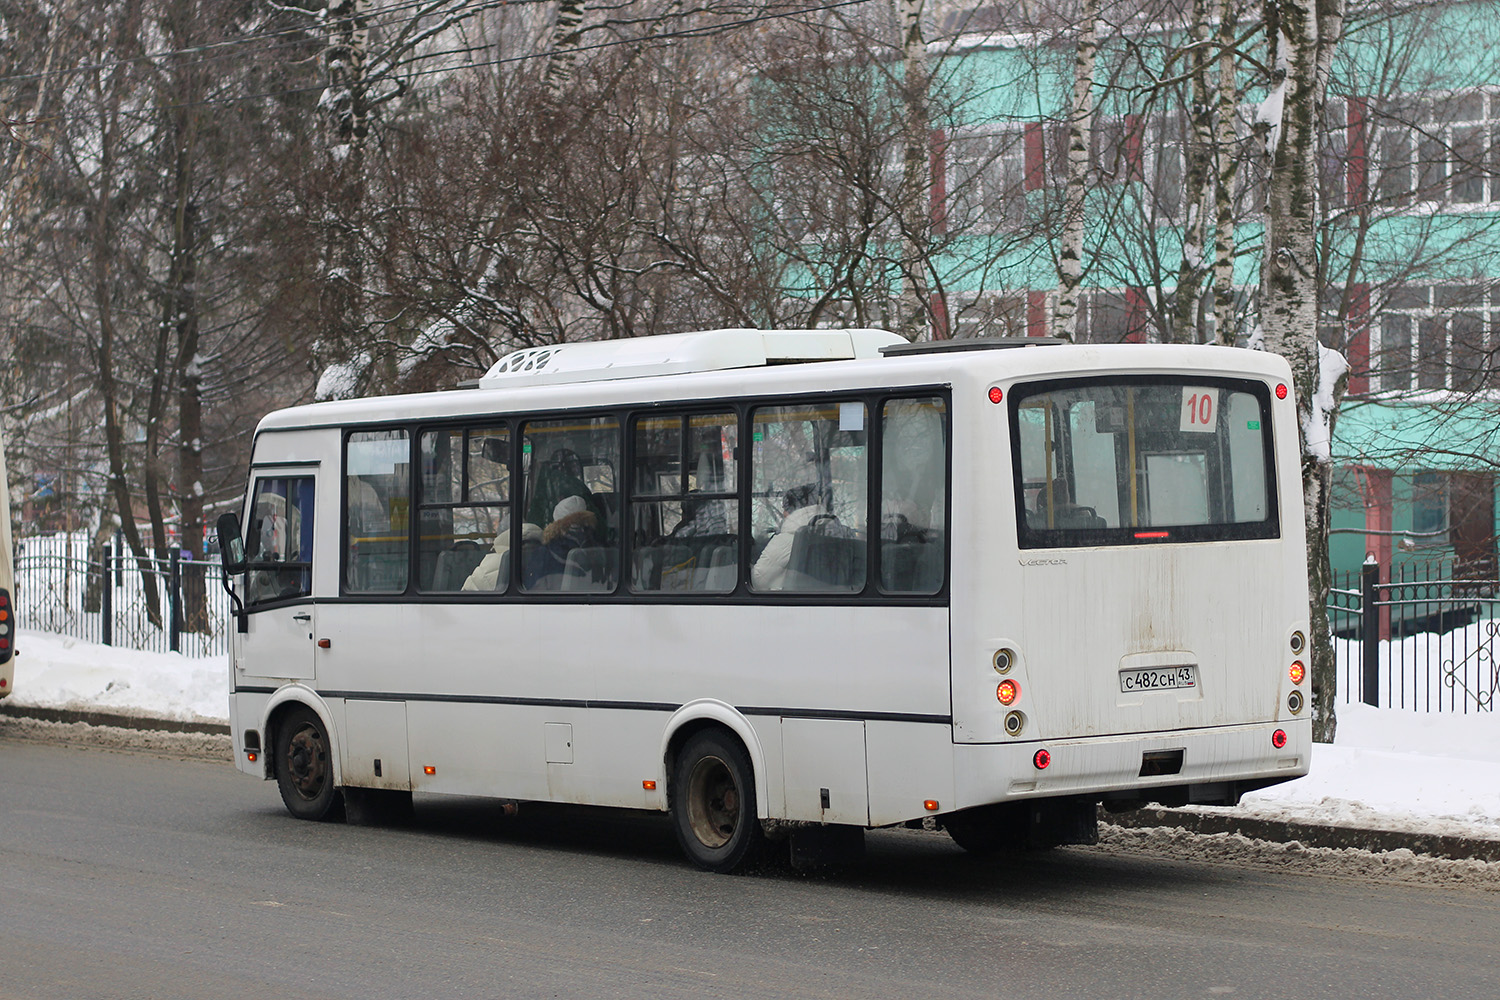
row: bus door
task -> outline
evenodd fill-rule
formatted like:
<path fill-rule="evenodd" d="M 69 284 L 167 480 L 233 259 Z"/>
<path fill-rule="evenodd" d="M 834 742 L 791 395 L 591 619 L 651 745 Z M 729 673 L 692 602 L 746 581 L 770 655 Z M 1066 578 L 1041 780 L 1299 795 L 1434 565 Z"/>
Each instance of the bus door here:
<path fill-rule="evenodd" d="M 306 467 L 283 470 L 267 467 L 255 469 L 245 539 L 247 570 L 244 577 L 244 601 L 248 626 L 241 643 L 241 655 L 236 664 L 236 684 L 245 678 L 312 679 L 314 662 L 316 610 L 312 600 L 312 549 L 314 536 L 315 478 Z"/>

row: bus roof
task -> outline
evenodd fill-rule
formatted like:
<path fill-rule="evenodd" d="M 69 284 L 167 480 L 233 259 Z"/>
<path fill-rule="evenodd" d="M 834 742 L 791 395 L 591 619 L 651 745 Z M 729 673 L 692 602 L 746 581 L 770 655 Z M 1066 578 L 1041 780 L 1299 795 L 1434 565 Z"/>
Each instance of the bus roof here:
<path fill-rule="evenodd" d="M 604 367 L 576 379 L 557 369 L 541 380 L 482 380 L 478 389 L 458 389 L 307 404 L 273 412 L 262 419 L 258 432 L 465 416 L 477 414 L 606 407 L 673 400 L 695 400 L 842 390 L 862 391 L 890 386 L 942 385 L 977 380 L 987 384 L 1021 379 L 1115 373 L 1188 372 L 1291 379 L 1285 359 L 1267 352 L 1208 345 L 1056 345 L 1042 349 L 922 352 L 881 355 L 880 346 L 905 340 L 883 331 L 854 331 L 874 335 L 857 348 L 857 357 L 825 359 L 825 363 L 788 364 L 777 358 L 741 367 L 711 367 L 693 372 L 683 368 L 649 373 L 637 370 L 628 377 Z M 560 345 L 569 349 L 677 339 L 689 335 L 665 335 L 631 341 Z M 846 334 L 852 331 L 710 331 L 720 333 Z M 669 344 L 656 364 L 675 363 Z M 592 383 L 586 391 L 576 385 L 581 382 Z M 764 341 L 777 349 L 774 337 Z M 688 356 L 679 351 L 677 363 Z"/>
<path fill-rule="evenodd" d="M 615 340 L 557 344 L 514 351 L 499 360 L 477 381 L 481 388 L 594 381 L 723 370 L 796 362 L 840 360 L 877 357 L 880 347 L 907 343 L 902 336 L 876 329 L 794 330 L 723 329 Z"/>

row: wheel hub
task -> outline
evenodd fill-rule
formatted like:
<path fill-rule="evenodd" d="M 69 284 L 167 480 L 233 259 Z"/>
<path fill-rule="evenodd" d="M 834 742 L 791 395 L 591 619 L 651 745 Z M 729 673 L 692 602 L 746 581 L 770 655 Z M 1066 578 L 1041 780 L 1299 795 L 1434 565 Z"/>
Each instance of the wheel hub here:
<path fill-rule="evenodd" d="M 301 795 L 310 799 L 315 798 L 321 790 L 326 774 L 326 757 L 320 735 L 312 728 L 303 728 L 293 735 L 288 745 L 288 767 L 293 784 Z"/>
<path fill-rule="evenodd" d="M 715 849 L 725 846 L 733 837 L 739 821 L 740 796 L 732 774 L 724 761 L 716 757 L 705 757 L 693 768 L 688 785 L 688 820 L 694 835 L 704 846 Z"/>

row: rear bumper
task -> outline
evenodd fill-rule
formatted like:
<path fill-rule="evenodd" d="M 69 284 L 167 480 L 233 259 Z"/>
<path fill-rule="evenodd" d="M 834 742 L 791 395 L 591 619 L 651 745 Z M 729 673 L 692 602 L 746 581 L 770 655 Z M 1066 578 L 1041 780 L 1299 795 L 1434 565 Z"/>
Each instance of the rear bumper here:
<path fill-rule="evenodd" d="M 1248 790 L 1306 775 L 1310 766 L 1311 722 L 1310 718 L 1260 724 L 1050 741 L 1031 741 L 1000 744 L 955 744 L 956 790 L 960 808 L 1010 800 L 1062 796 L 1091 796 L 1101 799 L 1217 803 Z M 1181 749 L 1182 770 L 1172 775 L 1140 774 L 1146 752 Z M 1039 749 L 1047 749 L 1051 762 L 1041 770 L 1032 761 Z M 1278 728 L 1287 734 L 1286 746 L 1274 748 L 1271 736 Z"/>

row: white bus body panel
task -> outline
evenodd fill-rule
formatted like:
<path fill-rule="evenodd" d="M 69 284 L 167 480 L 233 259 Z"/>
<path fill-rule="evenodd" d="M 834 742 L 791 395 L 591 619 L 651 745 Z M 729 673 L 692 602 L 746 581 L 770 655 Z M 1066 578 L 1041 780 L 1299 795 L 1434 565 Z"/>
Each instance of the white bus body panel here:
<path fill-rule="evenodd" d="M 373 781 L 372 757 L 398 752 L 394 716 L 363 733 L 353 706 L 375 698 L 406 704 L 401 738 L 409 744 L 409 771 L 413 790 L 653 808 L 664 808 L 663 738 L 679 724 L 707 713 L 677 711 L 686 702 L 714 701 L 748 719 L 764 752 L 766 771 L 780 776 L 786 740 L 802 747 L 812 732 L 832 736 L 833 751 L 787 765 L 785 796 L 779 780 L 761 788 L 762 812 L 778 818 L 867 823 L 866 741 L 904 746 L 897 732 L 913 724 L 880 725 L 867 735 L 863 716 L 926 715 L 936 721 L 921 726 L 949 743 L 947 609 L 936 607 L 824 607 L 814 616 L 792 606 L 531 603 L 451 604 L 429 602 L 365 604 L 339 601 L 318 607 L 318 636 L 330 644 L 318 651 L 318 688 L 350 705 L 345 774 L 354 785 Z M 547 726 L 571 725 L 573 763 L 547 763 Z M 835 817 L 821 807 L 819 790 L 826 787 L 835 801 Z M 906 802 L 903 816 L 919 815 L 922 796 Z M 355 747 L 369 747 L 364 760 L 352 759 Z M 654 794 L 641 787 L 647 779 L 659 782 Z M 857 718 L 807 718 L 826 712 Z"/>
<path fill-rule="evenodd" d="M 984 368 L 970 368 L 981 377 L 954 392 L 954 426 L 976 432 L 954 431 L 954 496 L 974 499 L 954 506 L 952 564 L 954 738 L 957 743 L 1026 743 L 1205 728 L 1299 721 L 1287 711 L 1291 634 L 1308 628 L 1305 544 L 1294 402 L 1272 398 L 1273 443 L 1276 453 L 1281 538 L 1228 541 L 1020 549 L 1017 540 L 1013 467 L 1005 407 L 988 403 L 987 388 L 998 384 L 1008 395 L 1019 382 L 1100 374 L 1193 374 L 1261 378 L 1270 389 L 1291 379 L 1284 359 L 1255 352 L 1233 351 L 1233 369 L 1202 363 L 1228 357 L 1219 351 L 1186 353 L 1200 368 L 1165 368 L 1162 354 L 1128 346 L 1069 351 L 1070 366 L 1051 350 L 1027 350 L 994 381 L 983 381 Z M 1123 694 L 1118 671 L 1132 666 L 1196 665 L 1200 680 L 1195 689 Z M 1008 708 L 997 703 L 994 654 L 1003 647 L 1020 654 L 1009 674 L 1021 687 L 1021 698 Z M 1007 736 L 1002 723 L 1011 707 L 1026 714 L 1026 727 L 1015 737 Z M 1267 734 L 1262 759 L 1276 756 Z"/>

